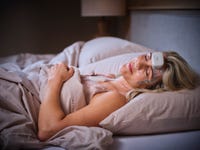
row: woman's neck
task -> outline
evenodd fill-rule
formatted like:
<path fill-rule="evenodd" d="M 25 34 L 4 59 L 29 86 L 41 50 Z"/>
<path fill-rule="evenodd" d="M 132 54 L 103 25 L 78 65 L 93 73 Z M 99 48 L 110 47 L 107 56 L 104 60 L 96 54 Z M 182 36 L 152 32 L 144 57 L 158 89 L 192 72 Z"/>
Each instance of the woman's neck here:
<path fill-rule="evenodd" d="M 125 79 L 121 76 L 122 77 L 119 77 L 112 81 L 110 81 L 111 83 L 115 88 L 115 89 L 121 93 L 125 94 L 132 89 L 132 88 Z"/>

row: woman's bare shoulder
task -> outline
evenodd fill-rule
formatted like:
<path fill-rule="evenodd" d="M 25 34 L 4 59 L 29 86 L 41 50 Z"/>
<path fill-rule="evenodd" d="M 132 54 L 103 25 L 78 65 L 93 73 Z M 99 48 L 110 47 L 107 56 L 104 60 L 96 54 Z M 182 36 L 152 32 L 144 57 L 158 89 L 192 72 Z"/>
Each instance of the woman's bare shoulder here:
<path fill-rule="evenodd" d="M 122 104 L 124 103 L 125 105 L 126 101 L 127 101 L 125 96 L 116 91 L 107 91 L 109 92 L 105 92 L 97 94 L 92 98 L 91 103 L 106 102 L 106 103 L 111 102 L 111 101 L 117 103 Z"/>

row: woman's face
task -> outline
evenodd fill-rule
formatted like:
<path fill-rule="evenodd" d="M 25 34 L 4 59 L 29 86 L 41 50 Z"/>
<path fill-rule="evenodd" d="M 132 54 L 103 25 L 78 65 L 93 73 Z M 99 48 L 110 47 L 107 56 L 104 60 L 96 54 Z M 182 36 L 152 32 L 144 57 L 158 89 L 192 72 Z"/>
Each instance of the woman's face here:
<path fill-rule="evenodd" d="M 152 66 L 151 57 L 152 53 L 148 53 L 137 57 L 133 59 L 128 63 L 123 65 L 120 69 L 120 72 L 121 74 L 128 83 L 134 88 L 146 88 L 152 85 L 152 83 L 144 83 L 144 81 L 148 81 L 152 79 L 153 77 L 153 70 Z"/>

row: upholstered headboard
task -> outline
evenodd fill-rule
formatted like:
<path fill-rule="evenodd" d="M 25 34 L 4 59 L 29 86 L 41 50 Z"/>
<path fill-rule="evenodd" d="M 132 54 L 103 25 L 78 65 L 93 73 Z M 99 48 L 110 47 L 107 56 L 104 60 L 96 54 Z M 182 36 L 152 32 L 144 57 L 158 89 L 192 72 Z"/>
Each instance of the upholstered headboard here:
<path fill-rule="evenodd" d="M 131 20 L 130 31 L 129 37 L 131 41 L 138 43 L 150 48 L 160 50 L 174 50 L 180 53 L 190 64 L 196 71 L 200 73 L 200 12 L 200 2 L 192 0 L 188 2 L 187 0 L 181 1 L 178 0 L 174 1 L 170 0 L 166 2 L 155 0 L 151 0 L 151 3 L 147 1 L 141 0 L 140 1 L 136 0 L 130 0 L 129 4 L 129 8 Z"/>

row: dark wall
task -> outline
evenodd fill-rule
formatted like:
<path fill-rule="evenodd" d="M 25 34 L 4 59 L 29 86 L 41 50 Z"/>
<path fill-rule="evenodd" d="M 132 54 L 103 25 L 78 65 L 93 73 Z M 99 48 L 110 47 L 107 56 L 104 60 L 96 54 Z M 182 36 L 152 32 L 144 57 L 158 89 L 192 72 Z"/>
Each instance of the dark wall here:
<path fill-rule="evenodd" d="M 98 18 L 85 17 L 81 17 L 80 0 L 4 0 L 0 2 L 0 56 L 4 56 L 19 53 L 25 52 L 36 53 L 57 53 L 64 49 L 67 46 L 77 41 L 86 41 L 90 39 L 95 35 L 96 31 L 96 23 Z M 119 28 L 121 28 L 121 23 L 125 19 L 114 17 L 109 19 L 110 23 L 110 27 L 111 35 L 121 37 L 123 33 L 120 32 Z"/>

